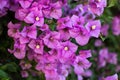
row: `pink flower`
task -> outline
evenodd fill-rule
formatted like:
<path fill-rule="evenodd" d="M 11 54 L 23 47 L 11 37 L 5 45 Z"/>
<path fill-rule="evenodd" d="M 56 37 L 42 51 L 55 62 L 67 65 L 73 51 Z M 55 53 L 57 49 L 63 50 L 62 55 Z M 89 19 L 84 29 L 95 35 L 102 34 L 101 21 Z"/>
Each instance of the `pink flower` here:
<path fill-rule="evenodd" d="M 34 25 L 30 26 L 25 26 L 21 32 L 20 34 L 24 37 L 28 37 L 34 39 L 36 39 L 37 35 L 37 33 L 36 26 Z"/>
<path fill-rule="evenodd" d="M 107 61 L 112 64 L 115 64 L 116 66 L 117 62 L 117 54 L 113 52 L 111 53 L 110 54 L 109 52 Z"/>
<path fill-rule="evenodd" d="M 26 70 L 31 68 L 33 66 L 29 63 L 26 63 L 26 62 L 22 60 L 19 65 L 21 66 L 22 70 Z"/>
<path fill-rule="evenodd" d="M 67 42 L 61 42 L 61 44 L 59 48 L 60 53 L 62 56 L 63 57 L 68 58 L 72 56 L 77 50 L 78 46 L 73 43 L 69 41 L 65 41 Z"/>
<path fill-rule="evenodd" d="M 89 68 L 91 65 L 91 64 L 86 58 L 82 57 L 79 55 L 80 56 L 76 56 L 76 57 L 73 64 L 74 68 L 74 72 L 78 75 L 82 74 L 83 72 L 84 74 L 84 70 Z"/>
<path fill-rule="evenodd" d="M 91 36 L 98 38 L 100 34 L 101 24 L 100 20 L 96 20 L 92 21 L 89 21 L 85 26 L 88 31 L 89 31 Z"/>
<path fill-rule="evenodd" d="M 43 39 L 44 43 L 44 44 L 50 48 L 54 48 L 53 49 L 57 47 L 58 46 L 59 46 L 60 35 L 61 34 L 55 31 L 53 32 L 48 33 Z"/>
<path fill-rule="evenodd" d="M 57 30 L 60 30 L 66 28 L 72 28 L 72 24 L 69 16 L 61 18 L 57 21 Z"/>
<path fill-rule="evenodd" d="M 88 9 L 89 7 L 89 11 L 91 11 L 93 13 L 98 15 L 99 16 L 103 13 L 104 9 L 103 5 L 102 7 L 100 6 L 98 6 L 98 4 L 94 2 L 90 2 L 89 5 Z"/>
<path fill-rule="evenodd" d="M 35 53 L 42 54 L 43 54 L 43 50 L 44 46 L 43 45 L 43 41 L 39 39 L 35 39 L 37 40 L 31 40 L 29 44 L 27 45 L 32 49 L 33 49 Z"/>
<path fill-rule="evenodd" d="M 60 2 L 58 1 L 54 3 L 51 3 L 47 8 L 43 9 L 43 12 L 46 17 L 49 18 L 59 19 L 62 15 L 62 11 Z"/>
<path fill-rule="evenodd" d="M 103 45 L 103 43 L 101 39 L 97 39 L 97 41 L 96 39 L 94 45 L 97 47 L 99 47 Z"/>
<path fill-rule="evenodd" d="M 74 37 L 76 41 L 79 45 L 83 46 L 87 44 L 90 38 L 90 35 L 86 28 L 85 28 L 82 26 L 75 28 L 70 30 L 70 35 L 73 39 Z"/>
<path fill-rule="evenodd" d="M 82 58 L 87 58 L 92 57 L 91 52 L 91 50 L 81 50 L 80 49 L 79 54 Z"/>
<path fill-rule="evenodd" d="M 17 2 L 19 2 L 22 8 L 29 8 L 33 0 L 20 0 Z"/>
<path fill-rule="evenodd" d="M 101 49 L 99 53 L 99 67 L 105 67 L 107 62 L 106 60 L 108 59 L 108 49 L 106 48 L 102 49 Z M 104 55 L 103 56 L 103 54 L 104 54 Z"/>
<path fill-rule="evenodd" d="M 34 9 L 33 7 L 24 19 L 25 22 L 28 23 L 35 24 L 33 25 L 39 26 L 43 26 L 44 22 L 43 13 L 42 15 L 42 10 L 38 10 L 37 8 Z"/>
<path fill-rule="evenodd" d="M 117 64 L 117 54 L 116 53 L 112 53 L 108 52 L 108 49 L 106 48 L 104 48 L 100 50 L 99 55 L 99 67 L 105 67 L 107 63 L 116 64 Z M 103 54 L 104 54 L 104 55 L 103 56 Z"/>
<path fill-rule="evenodd" d="M 62 18 L 60 18 L 57 22 L 57 30 L 59 30 L 61 40 L 68 40 L 70 38 L 70 34 L 69 31 L 72 27 L 72 24 L 69 16 L 66 17 Z M 64 35 L 65 34 L 67 35 Z"/>
<path fill-rule="evenodd" d="M 14 24 L 11 22 L 8 23 L 8 29 L 9 27 L 8 31 L 8 35 L 11 37 L 15 38 L 19 38 L 20 36 L 19 32 L 20 34 L 20 31 L 19 30 L 21 26 L 21 24 Z"/>
<path fill-rule="evenodd" d="M 25 17 L 26 17 L 29 12 L 29 10 L 27 9 L 19 9 L 17 10 L 16 10 L 15 14 L 15 18 L 19 20 L 23 21 Z"/>
<path fill-rule="evenodd" d="M 115 74 L 114 75 L 106 77 L 107 78 L 103 78 L 103 80 L 118 80 L 118 76 L 119 75 Z"/>
<path fill-rule="evenodd" d="M 29 75 L 27 71 L 21 71 L 21 74 L 23 78 L 27 78 Z"/>
<path fill-rule="evenodd" d="M 20 44 L 20 43 L 17 39 L 16 41 L 15 39 L 14 48 L 13 50 L 9 50 L 10 53 L 14 53 L 12 54 L 18 59 L 23 59 L 25 57 L 26 51 L 26 44 Z"/>
<path fill-rule="evenodd" d="M 108 33 L 109 25 L 105 24 L 101 27 L 101 31 L 102 35 L 107 36 L 108 36 Z"/>
<path fill-rule="evenodd" d="M 80 16 L 82 17 L 79 17 L 75 15 L 74 14 L 71 18 L 72 25 L 75 27 L 76 26 L 83 26 L 85 22 L 84 17 Z"/>
<path fill-rule="evenodd" d="M 118 16 L 117 16 L 113 18 L 112 25 L 112 30 L 113 34 L 117 36 L 120 35 L 120 17 Z"/>

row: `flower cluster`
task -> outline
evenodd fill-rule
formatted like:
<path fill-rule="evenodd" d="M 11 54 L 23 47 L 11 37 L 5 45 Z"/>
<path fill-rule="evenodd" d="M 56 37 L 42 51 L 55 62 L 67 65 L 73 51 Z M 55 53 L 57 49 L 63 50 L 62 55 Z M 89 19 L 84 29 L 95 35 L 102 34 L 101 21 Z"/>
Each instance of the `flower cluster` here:
<path fill-rule="evenodd" d="M 102 80 L 100 79 L 104 80 L 118 80 L 118 75 L 116 74 L 103 78 L 99 79 Z"/>
<path fill-rule="evenodd" d="M 112 30 L 113 34 L 117 36 L 120 35 L 120 17 L 118 16 L 117 16 L 113 18 L 112 25 Z"/>
<path fill-rule="evenodd" d="M 101 26 L 101 20 L 95 18 L 103 13 L 104 9 L 106 6 L 106 0 L 88 0 L 86 4 L 80 4 L 75 7 L 72 9 L 69 4 L 67 0 L 10 0 L 0 0 L 0 12 L 0 16 L 2 16 L 6 14 L 7 9 L 11 10 L 11 11 L 15 12 L 15 18 L 20 22 L 16 23 L 13 23 L 12 21 L 8 23 L 8 35 L 14 39 L 14 45 L 13 50 L 8 49 L 10 50 L 8 51 L 16 57 L 16 58 L 21 60 L 20 65 L 22 69 L 21 73 L 23 78 L 24 77 L 28 77 L 29 74 L 32 67 L 34 67 L 37 71 L 42 72 L 46 75 L 45 76 L 46 80 L 66 80 L 66 77 L 72 72 L 73 72 L 78 76 L 78 80 L 83 80 L 83 76 L 90 76 L 92 73 L 89 69 L 91 65 L 91 62 L 87 59 L 91 57 L 91 50 L 80 50 L 78 49 L 79 45 L 81 47 L 87 44 L 88 44 L 89 41 L 91 37 L 98 38 L 100 35 L 100 31 L 101 33 L 102 31 L 104 35 L 108 35 L 104 31 L 108 29 L 102 29 Z M 107 53 L 104 49 L 100 51 L 100 62 L 99 62 L 102 67 L 106 65 L 106 62 L 116 64 L 116 55 L 113 54 L 115 53 L 110 53 L 108 57 L 108 51 Z M 36 65 L 32 65 L 32 61 L 37 64 Z M 110 78 L 109 77 L 104 79 L 104 80 L 108 80 Z M 28 62 L 23 61 L 27 58 Z"/>
<path fill-rule="evenodd" d="M 117 62 L 117 54 L 116 53 L 112 53 L 108 52 L 108 49 L 106 48 L 102 49 L 101 49 L 99 53 L 99 67 L 105 67 L 107 63 L 115 64 L 116 66 Z M 104 55 L 103 56 L 103 54 L 104 54 Z"/>

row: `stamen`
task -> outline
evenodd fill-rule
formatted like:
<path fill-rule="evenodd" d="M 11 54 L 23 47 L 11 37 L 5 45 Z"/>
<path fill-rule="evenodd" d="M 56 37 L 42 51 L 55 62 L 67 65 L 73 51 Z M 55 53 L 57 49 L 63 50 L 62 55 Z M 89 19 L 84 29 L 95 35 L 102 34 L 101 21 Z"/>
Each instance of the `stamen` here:
<path fill-rule="evenodd" d="M 93 25 L 91 28 L 93 31 L 96 27 L 96 25 Z"/>
<path fill-rule="evenodd" d="M 64 50 L 68 51 L 66 50 L 70 49 L 66 46 L 65 48 L 64 46 Z"/>
<path fill-rule="evenodd" d="M 41 19 L 38 17 L 35 18 L 37 22 L 38 21 Z"/>
<path fill-rule="evenodd" d="M 39 49 L 40 47 L 40 45 L 36 45 L 36 48 Z"/>

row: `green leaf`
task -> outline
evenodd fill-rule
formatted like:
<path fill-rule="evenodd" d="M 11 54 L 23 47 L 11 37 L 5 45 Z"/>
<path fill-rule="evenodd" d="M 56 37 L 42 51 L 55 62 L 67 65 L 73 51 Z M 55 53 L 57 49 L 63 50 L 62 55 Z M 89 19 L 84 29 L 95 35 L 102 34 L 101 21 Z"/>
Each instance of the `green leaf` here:
<path fill-rule="evenodd" d="M 108 3 L 108 7 L 112 7 L 116 5 L 117 1 L 118 0 L 109 0 Z"/>
<path fill-rule="evenodd" d="M 0 80 L 11 80 L 8 78 L 3 78 Z"/>
<path fill-rule="evenodd" d="M 8 79 L 8 74 L 2 70 L 0 70 L 0 79 L 6 78 L 6 80 Z"/>
<path fill-rule="evenodd" d="M 10 72 L 17 72 L 17 67 L 19 67 L 15 64 L 17 63 L 12 62 L 10 63 L 8 63 L 2 66 L 1 67 L 2 70 L 6 70 Z"/>

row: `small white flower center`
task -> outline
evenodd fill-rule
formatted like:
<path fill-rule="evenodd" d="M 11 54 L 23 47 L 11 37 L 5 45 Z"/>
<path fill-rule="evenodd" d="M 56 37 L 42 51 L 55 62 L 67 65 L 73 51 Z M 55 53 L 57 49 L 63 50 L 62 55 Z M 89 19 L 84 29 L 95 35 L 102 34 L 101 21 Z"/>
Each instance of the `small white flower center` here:
<path fill-rule="evenodd" d="M 40 45 L 36 45 L 36 48 L 39 49 L 40 47 Z"/>
<path fill-rule="evenodd" d="M 25 67 L 29 66 L 27 65 L 29 64 L 25 64 Z"/>
<path fill-rule="evenodd" d="M 91 28 L 93 31 L 96 27 L 96 25 L 93 25 Z"/>
<path fill-rule="evenodd" d="M 36 17 L 35 20 L 38 21 L 41 19 L 38 17 Z"/>
<path fill-rule="evenodd" d="M 78 8 L 82 11 L 83 11 L 83 8 L 82 7 Z"/>
<path fill-rule="evenodd" d="M 66 50 L 70 49 L 66 46 L 65 48 L 64 46 L 64 50 L 68 51 Z"/>

